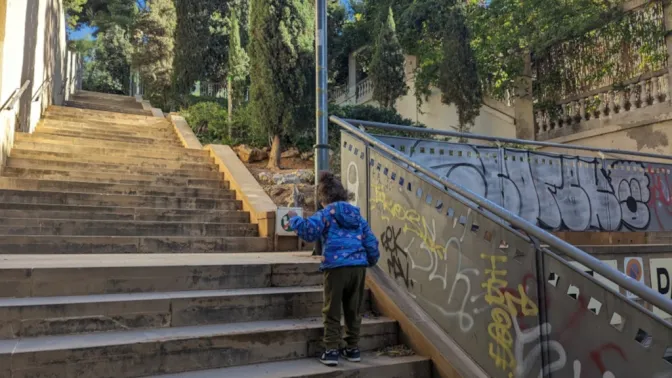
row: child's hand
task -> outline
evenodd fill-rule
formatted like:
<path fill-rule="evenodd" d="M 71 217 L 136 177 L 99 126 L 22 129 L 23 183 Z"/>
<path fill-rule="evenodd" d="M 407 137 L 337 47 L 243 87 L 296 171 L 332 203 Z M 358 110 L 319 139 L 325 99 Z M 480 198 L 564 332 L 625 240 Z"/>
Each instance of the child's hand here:
<path fill-rule="evenodd" d="M 290 219 L 298 215 L 295 211 L 291 210 L 287 213 L 287 214 Z"/>

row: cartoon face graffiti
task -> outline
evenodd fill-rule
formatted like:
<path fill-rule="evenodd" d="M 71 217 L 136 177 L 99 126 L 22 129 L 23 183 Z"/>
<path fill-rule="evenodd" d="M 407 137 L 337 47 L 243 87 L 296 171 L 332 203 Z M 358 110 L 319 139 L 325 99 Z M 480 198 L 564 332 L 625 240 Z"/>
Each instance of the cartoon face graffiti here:
<path fill-rule="evenodd" d="M 610 172 L 612 180 L 612 184 L 620 205 L 621 211 L 621 219 L 623 226 L 632 229 L 644 229 L 649 225 L 650 215 L 648 204 L 650 197 L 650 191 L 649 187 L 650 179 L 644 169 L 643 165 L 636 163 L 632 163 L 626 164 L 621 161 L 619 165 L 613 164 Z"/>

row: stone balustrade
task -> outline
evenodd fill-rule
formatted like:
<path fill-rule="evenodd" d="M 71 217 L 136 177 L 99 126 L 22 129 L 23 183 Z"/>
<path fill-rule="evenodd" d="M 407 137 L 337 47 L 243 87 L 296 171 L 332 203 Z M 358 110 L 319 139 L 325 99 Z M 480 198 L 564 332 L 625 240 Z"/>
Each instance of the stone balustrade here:
<path fill-rule="evenodd" d="M 561 129 L 572 128 L 590 120 L 609 118 L 622 113 L 631 112 L 669 100 L 668 95 L 669 78 L 666 70 L 660 70 L 619 87 L 615 86 L 598 90 L 560 102 L 556 106 L 549 109 L 537 110 L 535 114 L 535 126 L 538 139 L 547 139 L 550 133 L 556 133 Z"/>

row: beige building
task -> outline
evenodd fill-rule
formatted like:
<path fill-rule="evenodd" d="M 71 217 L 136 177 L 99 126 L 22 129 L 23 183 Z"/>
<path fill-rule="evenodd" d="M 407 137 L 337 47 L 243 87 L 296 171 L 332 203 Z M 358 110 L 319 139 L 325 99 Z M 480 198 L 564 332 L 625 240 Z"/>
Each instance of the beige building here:
<path fill-rule="evenodd" d="M 81 69 L 81 64 L 75 53 L 68 51 L 66 41 L 66 25 L 62 0 L 0 0 L 0 104 L 1 108 L 0 113 L 0 166 L 2 166 L 13 143 L 15 131 L 33 132 L 45 109 L 51 104 L 62 104 L 75 89 L 82 84 L 74 78 L 82 77 L 76 72 Z"/>

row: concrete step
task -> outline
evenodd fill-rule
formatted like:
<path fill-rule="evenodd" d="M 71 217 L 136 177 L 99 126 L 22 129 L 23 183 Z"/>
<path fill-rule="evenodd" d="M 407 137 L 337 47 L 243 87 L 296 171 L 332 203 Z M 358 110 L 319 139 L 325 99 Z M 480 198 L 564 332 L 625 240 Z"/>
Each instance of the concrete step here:
<path fill-rule="evenodd" d="M 311 256 L 310 252 L 278 253 L 274 252 L 254 253 L 230 253 L 179 254 L 101 254 L 97 255 L 65 254 L 0 255 L 0 297 L 13 297 L 17 298 L 36 297 L 181 291 L 262 288 L 270 287 L 313 286 L 322 285 L 324 275 L 318 271 L 319 258 Z"/>
<path fill-rule="evenodd" d="M 135 149 L 150 149 L 158 152 L 162 152 L 168 154 L 185 152 L 186 149 L 180 146 L 164 145 L 157 145 L 139 144 L 116 141 L 108 141 L 96 139 L 74 137 L 51 134 L 36 134 L 16 133 L 15 142 L 21 142 L 25 141 L 30 142 L 47 143 L 63 145 L 67 145 L 110 148 Z"/>
<path fill-rule="evenodd" d="M 145 196 L 190 197 L 221 199 L 234 198 L 235 192 L 225 189 L 214 189 L 192 188 L 169 186 L 157 186 L 149 184 L 143 185 L 134 185 L 107 183 L 95 183 L 83 181 L 64 181 L 31 179 L 0 177 L 0 189 L 42 191 L 76 192 L 81 193 L 106 194 L 121 194 Z"/>
<path fill-rule="evenodd" d="M 80 145 L 45 143 L 38 143 L 25 140 L 20 142 L 15 143 L 13 149 L 17 149 L 38 151 L 68 153 L 74 153 L 100 156 L 138 158 L 148 158 L 172 161 L 197 162 L 209 161 L 210 157 L 207 151 L 188 149 L 177 149 L 168 153 L 161 151 L 157 151 L 153 149 L 92 147 Z"/>
<path fill-rule="evenodd" d="M 70 101 L 80 102 L 85 103 L 91 103 L 111 106 L 116 107 L 128 108 L 133 109 L 144 109 L 141 103 L 136 101 L 135 98 L 130 97 L 126 99 L 116 98 L 102 98 L 93 96 L 85 95 L 75 95 L 70 97 Z"/>
<path fill-rule="evenodd" d="M 0 251 L 5 254 L 20 254 L 24 255 L 37 254 L 130 254 L 137 253 L 152 254 L 175 253 L 216 253 L 239 252 L 264 252 L 270 250 L 270 239 L 260 237 L 211 237 L 163 236 L 69 236 L 33 235 L 27 236 L 13 235 L 0 237 Z"/>
<path fill-rule="evenodd" d="M 308 358 L 225 368 L 154 376 L 152 378 L 356 378 L 432 378 L 432 372 L 431 359 L 419 356 L 405 356 L 397 357 L 381 356 L 373 352 L 364 352 L 362 356 L 362 363 L 352 363 L 341 359 L 338 367 L 327 367 L 320 363 L 314 358 Z"/>
<path fill-rule="evenodd" d="M 160 208 L 165 209 L 193 209 L 216 210 L 241 210 L 241 202 L 233 199 L 233 194 L 228 195 L 230 199 L 220 198 L 216 199 L 202 198 L 155 196 L 121 195 L 112 195 L 70 192 L 66 193 L 49 191 L 5 190 L 0 190 L 0 202 L 8 203 L 41 204 L 55 204 L 93 206 L 128 207 Z"/>
<path fill-rule="evenodd" d="M 156 237 L 160 236 L 183 237 L 258 237 L 258 226 L 250 223 L 208 223 L 174 222 L 136 221 L 61 219 L 10 218 L 12 219 L 0 219 L 0 236 L 36 236 L 40 235 L 49 236 L 147 236 Z"/>
<path fill-rule="evenodd" d="M 140 137 L 171 138 L 177 137 L 175 133 L 171 128 L 165 126 L 160 128 L 136 126 L 122 126 L 111 124 L 96 125 L 85 122 L 78 122 L 58 120 L 46 119 L 39 123 L 37 127 L 38 132 L 42 127 L 51 128 L 62 129 L 70 131 L 87 132 L 99 132 L 114 133 L 120 135 L 136 136 Z"/>
<path fill-rule="evenodd" d="M 197 291 L 160 292 L 24 298 L 0 298 L 0 339 L 72 334 L 139 329 L 175 327 L 215 324 L 304 318 L 321 316 L 323 301 L 323 287 L 311 286 L 307 287 L 278 287 Z M 368 310 L 370 304 L 367 298 L 367 306 L 363 311 Z"/>
<path fill-rule="evenodd" d="M 88 109 L 104 111 L 120 113 L 128 114 L 145 115 L 152 115 L 151 111 L 147 111 L 142 109 L 136 109 L 119 106 L 117 106 L 110 104 L 102 104 L 90 102 L 74 101 L 65 101 L 65 106 L 89 110 Z"/>
<path fill-rule="evenodd" d="M 203 170 L 171 169 L 144 167 L 106 163 L 92 162 L 82 162 L 51 160 L 19 158 L 8 158 L 6 167 L 15 168 L 69 171 L 85 171 L 101 173 L 114 173 L 122 175 L 127 174 L 170 178 L 179 177 L 193 179 L 222 180 L 223 174 L 214 170 Z"/>
<path fill-rule="evenodd" d="M 90 127 L 101 128 L 108 127 L 115 127 L 133 130 L 144 130 L 163 131 L 167 132 L 173 130 L 173 127 L 167 119 L 154 117 L 146 119 L 130 119 L 104 115 L 88 114 L 72 114 L 65 112 L 49 110 L 42 118 L 43 122 L 63 122 L 74 123 L 80 125 L 86 125 Z"/>
<path fill-rule="evenodd" d="M 123 157 L 99 155 L 93 155 L 77 152 L 72 153 L 64 152 L 49 152 L 24 149 L 20 147 L 16 147 L 11 150 L 10 157 L 15 158 L 19 158 L 68 162 L 98 163 L 116 166 L 133 166 L 149 168 L 172 169 L 197 170 L 215 170 L 216 166 L 210 160 L 205 158 L 198 162 L 190 161 L 177 161 L 161 159 Z"/>
<path fill-rule="evenodd" d="M 99 118 L 119 120 L 123 120 L 128 122 L 132 121 L 159 122 L 167 122 L 166 118 L 160 118 L 149 115 L 136 115 L 103 110 L 89 109 L 85 109 L 63 106 L 56 106 L 52 105 L 47 109 L 47 114 L 61 114 L 78 117 L 83 119 L 90 118 Z"/>
<path fill-rule="evenodd" d="M 151 145 L 181 146 L 180 142 L 175 138 L 165 139 L 120 135 L 115 133 L 111 133 L 88 131 L 74 131 L 61 128 L 54 128 L 42 127 L 36 131 L 36 135 L 56 135 L 106 141 L 118 141 L 135 144 L 153 146 Z"/>
<path fill-rule="evenodd" d="M 83 90 L 78 90 L 73 96 L 87 98 L 91 98 L 106 99 L 112 101 L 132 101 L 137 102 L 134 96 L 131 96 L 115 94 L 96 92 L 89 91 Z"/>
<path fill-rule="evenodd" d="M 0 218 L 26 218 L 49 219 L 71 219 L 149 221 L 162 222 L 185 222 L 194 223 L 198 222 L 209 223 L 250 223 L 250 213 L 241 211 L 219 211 L 185 210 L 138 208 L 108 207 L 75 206 L 61 205 L 36 205 L 32 204 L 0 203 Z"/>
<path fill-rule="evenodd" d="M 79 171 L 75 170 L 59 169 L 41 169 L 25 168 L 5 167 L 2 174 L 7 177 L 34 179 L 66 181 L 76 181 L 106 183 L 110 184 L 143 185 L 170 186 L 194 188 L 217 189 L 229 189 L 229 183 L 223 180 L 223 173 L 219 179 L 203 179 L 180 176 L 157 176 L 123 173 L 111 171 L 106 172 L 102 171 L 98 171 L 92 172 L 83 170 Z"/>
<path fill-rule="evenodd" d="M 296 320 L 284 320 L 156 329 L 149 331 L 124 331 L 93 334 L 28 338 L 0 341 L 0 374 L 10 375 L 93 378 L 120 378 L 228 367 L 273 361 L 290 360 L 316 355 L 320 349 L 319 345 L 323 332 L 321 318 L 308 318 Z M 397 324 L 391 319 L 366 320 L 362 323 L 360 348 L 366 351 L 373 350 L 397 343 Z"/>

